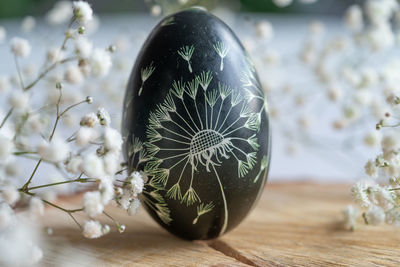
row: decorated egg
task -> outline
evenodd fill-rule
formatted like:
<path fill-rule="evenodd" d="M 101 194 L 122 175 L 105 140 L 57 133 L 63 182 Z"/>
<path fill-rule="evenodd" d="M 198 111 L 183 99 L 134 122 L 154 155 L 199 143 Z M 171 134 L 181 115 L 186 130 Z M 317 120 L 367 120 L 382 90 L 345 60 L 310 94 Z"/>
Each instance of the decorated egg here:
<path fill-rule="evenodd" d="M 253 208 L 263 190 L 268 173 L 270 157 L 270 134 L 267 104 L 255 69 L 248 55 L 238 39 L 229 27 L 216 17 L 199 8 L 193 8 L 166 17 L 154 29 L 144 44 L 133 68 L 125 96 L 123 118 L 124 154 L 131 169 L 144 171 L 148 176 L 141 198 L 143 205 L 149 213 L 159 224 L 170 232 L 185 239 L 209 239 L 218 237 L 237 226 Z"/>

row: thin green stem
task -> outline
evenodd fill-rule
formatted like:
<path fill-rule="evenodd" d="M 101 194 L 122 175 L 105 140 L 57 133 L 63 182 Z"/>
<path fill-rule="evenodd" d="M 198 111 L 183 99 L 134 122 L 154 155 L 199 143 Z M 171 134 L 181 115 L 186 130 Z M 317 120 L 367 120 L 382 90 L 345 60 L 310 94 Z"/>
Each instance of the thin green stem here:
<path fill-rule="evenodd" d="M 60 182 L 53 183 L 47 184 L 31 187 L 25 188 L 27 189 L 20 188 L 19 191 L 27 190 L 28 191 L 37 189 L 42 188 L 54 186 L 64 184 L 72 183 L 77 182 L 81 183 L 92 182 L 97 182 L 94 180 L 89 179 L 91 178 L 76 178 L 78 179 L 64 181 Z"/>
<path fill-rule="evenodd" d="M 23 191 L 27 192 L 26 190 L 28 187 L 36 172 L 42 161 L 42 159 L 40 159 L 37 163 L 30 177 L 27 182 L 23 185 L 22 190 Z"/>
<path fill-rule="evenodd" d="M 18 75 L 19 80 L 21 87 L 21 88 L 23 91 L 25 87 L 24 86 L 23 80 L 22 77 L 22 73 L 21 73 L 19 64 L 18 59 L 16 55 L 14 55 L 14 59 Z"/>
<path fill-rule="evenodd" d="M 3 120 L 0 125 L 0 129 L 4 126 L 6 122 L 11 115 L 14 109 L 15 108 L 10 108 L 10 109 Z"/>

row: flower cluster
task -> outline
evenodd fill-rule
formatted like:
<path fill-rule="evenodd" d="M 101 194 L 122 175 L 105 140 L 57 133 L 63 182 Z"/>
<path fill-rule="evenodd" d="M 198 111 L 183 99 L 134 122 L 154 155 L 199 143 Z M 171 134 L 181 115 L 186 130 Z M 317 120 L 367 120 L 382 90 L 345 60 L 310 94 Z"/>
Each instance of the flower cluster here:
<path fill-rule="evenodd" d="M 121 152 L 123 140 L 119 131 L 114 128 L 115 123 L 107 110 L 102 107 L 101 99 L 96 99 L 82 94 L 94 91 L 88 86 L 94 83 L 105 84 L 110 72 L 120 70 L 121 66 L 114 57 L 118 48 L 122 49 L 124 45 L 122 41 L 104 48 L 95 46 L 86 34 L 95 19 L 91 6 L 86 2 L 59 1 L 46 17 L 51 25 L 69 23 L 61 45 L 49 47 L 44 57 L 45 61 L 39 71 L 31 64 L 25 62 L 34 49 L 26 38 L 14 37 L 9 40 L 10 50 L 15 59 L 16 73 L 9 75 L 0 75 L 0 99 L 6 99 L 5 111 L 0 107 L 0 252 L 0 265 L 26 265 L 38 262 L 43 254 L 33 227 L 35 220 L 46 212 L 45 206 L 51 206 L 67 214 L 66 219 L 72 218 L 85 238 L 98 238 L 110 232 L 113 228 L 102 222 L 102 218 L 111 221 L 117 231 L 123 232 L 126 228 L 105 211 L 105 206 L 113 202 L 131 215 L 135 214 L 140 206 L 139 198 L 147 178 L 144 173 L 130 170 L 123 161 Z M 67 209 L 56 204 L 57 195 L 77 191 L 84 191 L 81 205 L 74 209 Z M 121 92 L 114 88 L 96 95 L 106 94 L 106 103 L 110 108 L 109 99 L 115 100 L 115 106 L 119 107 L 122 101 Z M 35 31 L 35 18 L 27 17 L 21 25 L 22 32 Z M 0 41 L 4 41 L 6 37 L 5 29 L 0 26 Z M 83 213 L 87 219 L 81 222 L 76 218 L 75 213 Z M 16 207 L 25 209 L 29 212 L 20 213 L 16 211 Z M 47 173 L 49 169 L 56 169 L 57 175 Z M 23 172 L 32 169 L 28 174 Z"/>

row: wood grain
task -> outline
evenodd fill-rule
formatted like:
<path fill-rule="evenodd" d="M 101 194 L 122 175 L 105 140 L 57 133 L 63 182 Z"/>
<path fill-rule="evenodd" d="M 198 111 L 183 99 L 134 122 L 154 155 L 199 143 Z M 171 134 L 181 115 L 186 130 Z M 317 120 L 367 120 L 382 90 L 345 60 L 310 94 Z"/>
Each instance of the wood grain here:
<path fill-rule="evenodd" d="M 171 235 L 162 229 L 142 210 L 137 216 L 130 217 L 117 209 L 109 206 L 108 211 L 122 223 L 127 224 L 127 231 L 122 234 L 114 232 L 100 239 L 90 240 L 83 238 L 73 223 L 62 213 L 50 208 L 44 221 L 46 225 L 53 228 L 54 234 L 48 237 L 43 264 L 47 266 L 212 266 L 400 266 L 400 228 L 361 226 L 353 233 L 344 229 L 341 222 L 341 210 L 351 202 L 348 185 L 325 185 L 305 183 L 268 184 L 258 205 L 248 218 L 236 229 L 217 240 L 190 242 L 181 240 Z M 68 199 L 60 203 L 67 206 L 73 205 L 76 199 Z"/>

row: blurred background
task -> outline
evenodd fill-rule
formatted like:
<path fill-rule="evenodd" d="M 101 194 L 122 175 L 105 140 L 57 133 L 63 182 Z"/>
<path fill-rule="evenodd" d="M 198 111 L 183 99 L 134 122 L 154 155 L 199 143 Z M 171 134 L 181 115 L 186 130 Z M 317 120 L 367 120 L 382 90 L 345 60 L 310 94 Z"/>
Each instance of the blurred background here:
<path fill-rule="evenodd" d="M 389 22 L 390 29 L 377 27 L 369 22 L 368 17 L 374 16 L 373 12 L 364 13 L 366 1 L 332 0 L 276 0 L 231 0 L 223 1 L 211 0 L 129 1 L 89 0 L 97 17 L 87 28 L 87 34 L 96 46 L 108 47 L 112 43 L 118 48 L 114 58 L 114 69 L 107 79 L 87 82 L 72 91 L 74 96 L 91 94 L 111 111 L 116 128 L 120 122 L 122 98 L 126 82 L 140 47 L 151 30 L 165 15 L 194 5 L 204 6 L 233 28 L 254 60 L 269 103 L 273 130 L 273 148 L 270 181 L 309 179 L 323 181 L 345 181 L 350 182 L 363 176 L 363 167 L 367 159 L 374 157 L 379 148 L 380 136 L 375 130 L 376 123 L 384 116 L 387 105 L 382 89 L 387 86 L 385 73 L 380 70 L 399 70 L 390 66 L 398 55 L 398 23 L 400 16 L 391 12 Z M 61 1 L 41 0 L 0 0 L 0 26 L 4 29 L 0 44 L 0 73 L 15 78 L 16 73 L 8 42 L 14 35 L 30 39 L 34 53 L 21 64 L 29 76 L 37 73 L 49 47 L 59 43 L 63 37 L 66 23 L 55 23 L 58 14 L 50 14 L 53 7 Z M 0 108 L 6 109 L 5 99 L 0 99 Z"/>

